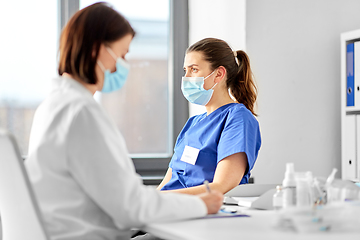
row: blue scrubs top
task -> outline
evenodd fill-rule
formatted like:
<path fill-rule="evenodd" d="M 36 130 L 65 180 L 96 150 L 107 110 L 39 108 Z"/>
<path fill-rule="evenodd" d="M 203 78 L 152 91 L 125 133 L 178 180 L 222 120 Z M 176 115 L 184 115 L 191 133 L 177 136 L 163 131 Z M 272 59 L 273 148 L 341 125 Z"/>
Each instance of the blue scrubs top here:
<path fill-rule="evenodd" d="M 212 183 L 217 164 L 223 159 L 236 153 L 242 152 L 246 153 L 248 162 L 248 167 L 240 183 L 241 184 L 247 183 L 250 176 L 250 172 L 256 161 L 261 144 L 261 136 L 258 122 L 251 112 L 242 104 L 236 103 L 230 103 L 219 108 L 207 116 L 206 113 L 192 117 L 189 119 L 180 133 L 175 144 L 174 153 L 169 165 L 172 170 L 172 179 L 160 190 L 170 190 L 190 187 L 203 184 L 205 179 Z M 199 150 L 196 160 L 194 165 L 181 160 L 186 145 Z"/>

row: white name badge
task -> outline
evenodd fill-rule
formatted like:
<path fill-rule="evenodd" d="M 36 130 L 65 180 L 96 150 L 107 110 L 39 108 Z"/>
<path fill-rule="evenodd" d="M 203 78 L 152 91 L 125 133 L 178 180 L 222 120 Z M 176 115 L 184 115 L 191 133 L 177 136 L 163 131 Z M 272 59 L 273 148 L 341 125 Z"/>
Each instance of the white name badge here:
<path fill-rule="evenodd" d="M 187 146 L 186 145 L 184 151 L 180 160 L 182 161 L 190 164 L 195 165 L 200 149 L 198 149 L 193 147 Z"/>

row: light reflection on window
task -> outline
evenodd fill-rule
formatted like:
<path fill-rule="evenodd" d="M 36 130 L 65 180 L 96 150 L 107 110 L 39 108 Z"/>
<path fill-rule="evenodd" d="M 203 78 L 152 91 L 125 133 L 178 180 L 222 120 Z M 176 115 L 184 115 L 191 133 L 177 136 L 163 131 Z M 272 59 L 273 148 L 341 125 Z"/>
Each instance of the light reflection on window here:
<path fill-rule="evenodd" d="M 2 1 L 0 9 L 0 28 L 2 32 L 0 40 L 0 51 L 1 53 L 0 62 L 0 128 L 6 128 L 15 135 L 22 153 L 27 154 L 29 135 L 33 117 L 36 108 L 49 92 L 51 84 L 51 79 L 57 76 L 57 60 L 58 30 L 57 1 L 39 0 L 34 1 Z M 46 12 L 41 10 L 46 8 Z"/>
<path fill-rule="evenodd" d="M 97 98 L 113 118 L 125 138 L 129 151 L 133 156 L 148 157 L 170 156 L 172 151 L 169 107 L 171 103 L 171 91 L 169 91 L 168 76 L 169 9 L 169 0 L 158 0 L 154 1 L 142 0 L 114 0 L 109 2 L 129 20 L 137 34 L 132 43 L 127 58 L 131 65 L 129 77 L 123 89 L 115 93 L 107 94 L 97 94 Z M 36 109 L 50 91 L 51 87 L 51 79 L 57 77 L 57 59 L 59 34 L 58 23 L 58 6 L 57 1 L 37 0 L 35 1 L 21 1 L 21 9 L 17 1 L 5 1 L 0 8 L 0 28 L 2 32 L 0 48 L 1 55 L 0 62 L 0 128 L 5 128 L 12 132 L 17 139 L 23 156 L 27 154 L 29 137 L 33 116 Z M 95 2 L 90 0 L 81 0 L 80 9 Z M 46 11 L 39 11 L 39 9 L 46 9 Z"/>
<path fill-rule="evenodd" d="M 109 2 L 113 7 L 127 18 L 132 26 L 136 30 L 136 35 L 130 46 L 129 52 L 126 57 L 131 65 L 130 72 L 126 83 L 122 89 L 114 93 L 106 94 L 98 94 L 97 98 L 111 116 L 112 116 L 124 137 L 128 148 L 133 157 L 154 157 L 169 156 L 172 152 L 170 128 L 169 108 L 170 104 L 168 77 L 168 53 L 169 31 L 169 4 L 168 0 L 158 0 L 154 1 L 142 0 L 134 0 L 130 1 L 126 0 L 114 0 Z M 80 1 L 80 8 L 85 7 L 97 1 Z"/>

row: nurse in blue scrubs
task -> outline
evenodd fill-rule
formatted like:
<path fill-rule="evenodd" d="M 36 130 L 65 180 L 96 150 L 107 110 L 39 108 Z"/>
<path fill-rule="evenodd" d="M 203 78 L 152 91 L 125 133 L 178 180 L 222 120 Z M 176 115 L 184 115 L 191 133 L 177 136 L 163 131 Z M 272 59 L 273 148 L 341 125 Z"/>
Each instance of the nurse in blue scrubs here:
<path fill-rule="evenodd" d="M 184 64 L 185 75 L 182 79 L 181 88 L 184 96 L 189 102 L 205 106 L 206 110 L 204 114 L 197 115 L 189 119 L 178 136 L 173 155 L 166 174 L 158 189 L 164 191 L 170 191 L 191 194 L 197 194 L 207 191 L 203 184 L 205 180 L 210 181 L 209 188 L 225 193 L 240 184 L 248 183 L 251 171 L 256 161 L 261 144 L 261 136 L 259 126 L 254 108 L 257 97 L 257 89 L 253 77 L 248 56 L 244 51 L 233 51 L 225 41 L 213 38 L 206 38 L 194 44 L 187 49 Z"/>

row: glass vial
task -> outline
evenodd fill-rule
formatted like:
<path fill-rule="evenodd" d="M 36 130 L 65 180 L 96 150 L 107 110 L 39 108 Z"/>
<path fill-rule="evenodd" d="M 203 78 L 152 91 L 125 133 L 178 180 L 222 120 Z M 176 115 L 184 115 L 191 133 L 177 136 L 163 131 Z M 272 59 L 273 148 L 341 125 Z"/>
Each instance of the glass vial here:
<path fill-rule="evenodd" d="M 281 186 L 277 186 L 276 189 L 276 191 L 274 195 L 273 196 L 273 208 L 274 210 L 278 210 L 282 209 L 283 201 L 283 195 L 282 188 Z"/>
<path fill-rule="evenodd" d="M 285 177 L 282 184 L 283 194 L 283 208 L 286 208 L 297 205 L 296 204 L 296 184 L 295 177 L 294 164 L 292 163 L 288 163 L 287 162 L 286 167 Z"/>

